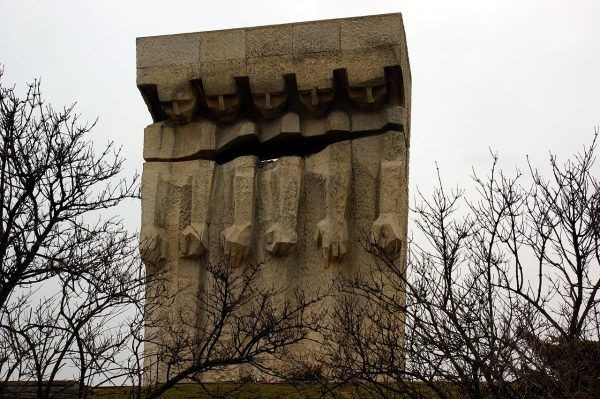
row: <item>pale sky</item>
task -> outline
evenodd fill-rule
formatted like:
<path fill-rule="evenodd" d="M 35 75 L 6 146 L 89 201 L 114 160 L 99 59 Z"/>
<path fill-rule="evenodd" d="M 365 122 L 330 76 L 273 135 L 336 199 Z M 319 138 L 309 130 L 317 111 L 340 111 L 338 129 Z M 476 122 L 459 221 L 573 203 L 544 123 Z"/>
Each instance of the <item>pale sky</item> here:
<path fill-rule="evenodd" d="M 594 127 L 600 125 L 600 1 L 367 1 L 265 0 L 243 1 L 60 1 L 0 0 L 0 61 L 5 67 L 4 84 L 16 84 L 19 91 L 24 89 L 24 83 L 40 76 L 46 98 L 56 107 L 76 101 L 78 110 L 87 120 L 100 119 L 93 136 L 98 146 L 112 140 L 123 148 L 128 173 L 141 170 L 143 127 L 152 121 L 135 84 L 135 37 L 395 12 L 403 12 L 412 73 L 413 103 L 410 172 L 411 196 L 417 186 L 427 193 L 434 183 L 436 160 L 447 183 L 468 185 L 471 167 L 483 171 L 490 165 L 489 149 L 498 150 L 504 166 L 525 165 L 525 155 L 530 154 L 538 165 L 547 160 L 549 150 L 565 158 L 591 141 Z M 140 209 L 137 201 L 120 208 L 131 230 L 138 230 Z"/>

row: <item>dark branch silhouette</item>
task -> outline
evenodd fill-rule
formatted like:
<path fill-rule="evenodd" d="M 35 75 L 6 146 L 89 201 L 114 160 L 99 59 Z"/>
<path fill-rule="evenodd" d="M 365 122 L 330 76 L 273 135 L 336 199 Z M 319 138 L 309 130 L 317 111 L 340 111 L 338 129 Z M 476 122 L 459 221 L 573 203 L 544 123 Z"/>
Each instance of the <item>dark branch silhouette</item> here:
<path fill-rule="evenodd" d="M 400 267 L 377 249 L 370 237 L 365 237 L 363 245 L 374 257 L 373 270 L 343 281 L 339 285 L 350 295 L 337 306 L 334 327 L 329 331 L 330 355 L 325 359 L 339 385 L 352 383 L 380 397 L 497 398 L 594 398 L 600 395 L 599 293 L 600 279 L 600 184 L 593 170 L 598 131 L 591 145 L 563 164 L 551 155 L 549 178 L 530 165 L 527 173 L 517 172 L 511 177 L 497 167 L 497 156 L 492 153 L 493 165 L 487 178 L 473 172 L 477 197 L 468 199 L 462 190 L 446 191 L 440 181 L 432 196 L 421 195 L 413 211 L 416 232 L 410 243 L 407 270 Z"/>

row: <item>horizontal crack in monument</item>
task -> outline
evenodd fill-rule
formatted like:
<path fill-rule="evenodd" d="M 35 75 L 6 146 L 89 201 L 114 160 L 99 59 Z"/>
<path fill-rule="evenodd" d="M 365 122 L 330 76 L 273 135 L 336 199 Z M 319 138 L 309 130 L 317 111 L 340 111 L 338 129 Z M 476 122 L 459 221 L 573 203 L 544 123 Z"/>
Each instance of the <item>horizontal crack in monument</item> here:
<path fill-rule="evenodd" d="M 154 121 L 144 131 L 144 166 L 142 182 L 141 254 L 148 269 L 165 264 L 177 281 L 185 281 L 191 288 L 182 293 L 190 302 L 204 291 L 202 266 L 226 256 L 233 268 L 252 261 L 266 260 L 265 280 L 284 289 L 300 288 L 316 291 L 329 285 L 335 278 L 368 268 L 371 260 L 358 241 L 366 234 L 371 234 L 381 249 L 401 265 L 405 265 L 411 84 L 407 50 L 401 14 L 382 15 L 143 38 L 137 39 L 137 83 Z"/>

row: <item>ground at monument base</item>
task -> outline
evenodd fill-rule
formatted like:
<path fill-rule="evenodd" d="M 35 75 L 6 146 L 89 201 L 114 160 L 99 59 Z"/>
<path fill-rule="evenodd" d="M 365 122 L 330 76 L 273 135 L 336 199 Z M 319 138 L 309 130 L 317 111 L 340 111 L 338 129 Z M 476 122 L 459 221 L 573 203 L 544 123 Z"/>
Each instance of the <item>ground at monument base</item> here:
<path fill-rule="evenodd" d="M 204 385 L 210 394 L 206 392 L 199 384 L 178 384 L 163 395 L 163 399 L 185 399 L 190 398 L 205 399 L 219 397 L 237 399 L 298 399 L 341 398 L 353 399 L 357 398 L 366 399 L 374 397 L 361 388 L 353 387 L 336 388 L 334 395 L 323 395 L 323 386 L 316 383 L 307 383 L 297 387 L 283 383 L 254 383 L 241 386 L 234 383 L 208 383 Z M 107 387 L 95 389 L 91 399 L 131 399 L 131 387 Z M 431 391 L 421 383 L 415 383 L 424 395 L 430 393 L 430 397 L 435 397 Z M 238 391 L 226 394 L 237 387 Z M 400 399 L 400 396 L 390 396 Z"/>
<path fill-rule="evenodd" d="M 242 387 L 226 396 L 220 396 L 235 388 L 237 384 L 229 383 L 209 383 L 204 386 L 211 394 L 207 393 L 201 386 L 194 384 L 180 384 L 165 393 L 161 398 L 168 399 L 180 399 L 195 398 L 202 399 L 206 398 L 223 397 L 239 399 L 261 398 L 268 399 L 276 399 L 280 398 L 287 399 L 313 399 L 321 398 L 321 387 L 317 385 L 305 387 L 301 392 L 289 384 L 273 384 L 263 383 L 249 384 Z M 92 399 L 129 399 L 131 387 L 107 387 L 95 389 Z M 350 398 L 353 396 L 349 394 L 342 396 Z"/>

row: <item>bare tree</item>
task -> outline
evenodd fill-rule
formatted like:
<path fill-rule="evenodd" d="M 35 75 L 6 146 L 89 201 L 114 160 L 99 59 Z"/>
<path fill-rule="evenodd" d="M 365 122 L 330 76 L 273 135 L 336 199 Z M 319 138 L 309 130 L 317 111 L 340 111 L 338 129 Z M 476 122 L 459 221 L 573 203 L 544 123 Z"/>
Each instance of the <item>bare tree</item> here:
<path fill-rule="evenodd" d="M 35 386 L 38 398 L 49 398 L 56 393 L 56 381 L 67 377 L 74 380 L 78 398 L 88 397 L 93 387 L 103 385 L 131 385 L 133 397 L 158 397 L 180 382 L 202 382 L 208 373 L 221 373 L 234 366 L 247 365 L 262 373 L 276 373 L 279 358 L 292 352 L 296 345 L 308 339 L 320 315 L 310 309 L 323 295 L 306 298 L 300 290 L 278 289 L 264 284 L 261 275 L 264 265 L 260 263 L 234 267 L 225 262 L 201 265 L 204 284 L 200 287 L 180 287 L 170 271 L 156 264 L 146 271 L 139 260 L 137 236 L 128 233 L 118 219 L 105 217 L 106 212 L 125 199 L 137 197 L 137 177 L 121 179 L 123 160 L 111 143 L 97 155 L 88 139 L 94 124 L 79 124 L 73 105 L 57 112 L 43 101 L 39 81 L 31 84 L 21 100 L 13 88 L 0 85 L 0 262 L 0 363 L 1 391 L 11 381 L 29 382 Z"/>
<path fill-rule="evenodd" d="M 134 235 L 127 233 L 120 220 L 106 217 L 104 213 L 125 199 L 137 197 L 137 178 L 121 179 L 123 160 L 111 142 L 97 155 L 88 137 L 95 124 L 80 124 L 73 105 L 57 111 L 43 101 L 38 80 L 29 85 L 24 97 L 20 98 L 13 87 L 4 87 L 0 70 L 0 371 L 2 380 L 32 381 L 36 386 L 38 398 L 49 397 L 54 380 L 71 376 L 77 383 L 78 397 L 89 395 L 88 386 L 112 380 L 122 373 L 117 366 L 118 353 L 124 346 L 127 339 L 124 323 L 114 318 L 129 304 L 138 299 L 143 290 L 144 279 L 136 253 L 137 241 Z"/>
<path fill-rule="evenodd" d="M 261 263 L 248 263 L 236 268 L 223 259 L 215 264 L 208 263 L 202 267 L 204 285 L 198 290 L 188 291 L 190 287 L 181 287 L 168 280 L 167 273 L 149 285 L 144 314 L 145 324 L 145 335 L 140 337 L 147 351 L 132 362 L 138 374 L 134 378 L 138 384 L 136 395 L 151 398 L 158 397 L 178 383 L 185 382 L 194 382 L 202 385 L 213 376 L 224 375 L 225 379 L 236 381 L 240 372 L 239 366 L 245 366 L 265 375 L 283 377 L 285 368 L 298 345 L 310 340 L 318 330 L 323 312 L 315 310 L 314 305 L 323 299 L 327 292 L 321 293 L 308 297 L 299 289 L 278 289 L 266 283 L 261 276 L 265 265 Z M 231 385 L 230 391 L 236 390 L 249 381 L 240 381 L 239 385 Z"/>
<path fill-rule="evenodd" d="M 600 185 L 593 171 L 597 132 L 592 145 L 564 164 L 559 164 L 556 157 L 551 156 L 549 179 L 530 165 L 528 173 L 517 172 L 511 178 L 498 168 L 496 155 L 489 175 L 485 178 L 472 174 L 479 197 L 467 199 L 461 190 L 445 191 L 441 183 L 430 198 L 419 193 L 420 199 L 414 210 L 417 235 L 411 242 L 406 270 L 398 263 L 382 254 L 369 238 L 365 236 L 364 247 L 375 256 L 372 271 L 341 282 L 342 289 L 361 301 L 341 301 L 336 312 L 336 322 L 330 332 L 332 347 L 327 361 L 340 383 L 352 382 L 380 396 L 501 398 L 516 397 L 592 398 L 599 396 L 600 376 L 599 313 L 600 263 L 599 251 Z"/>

